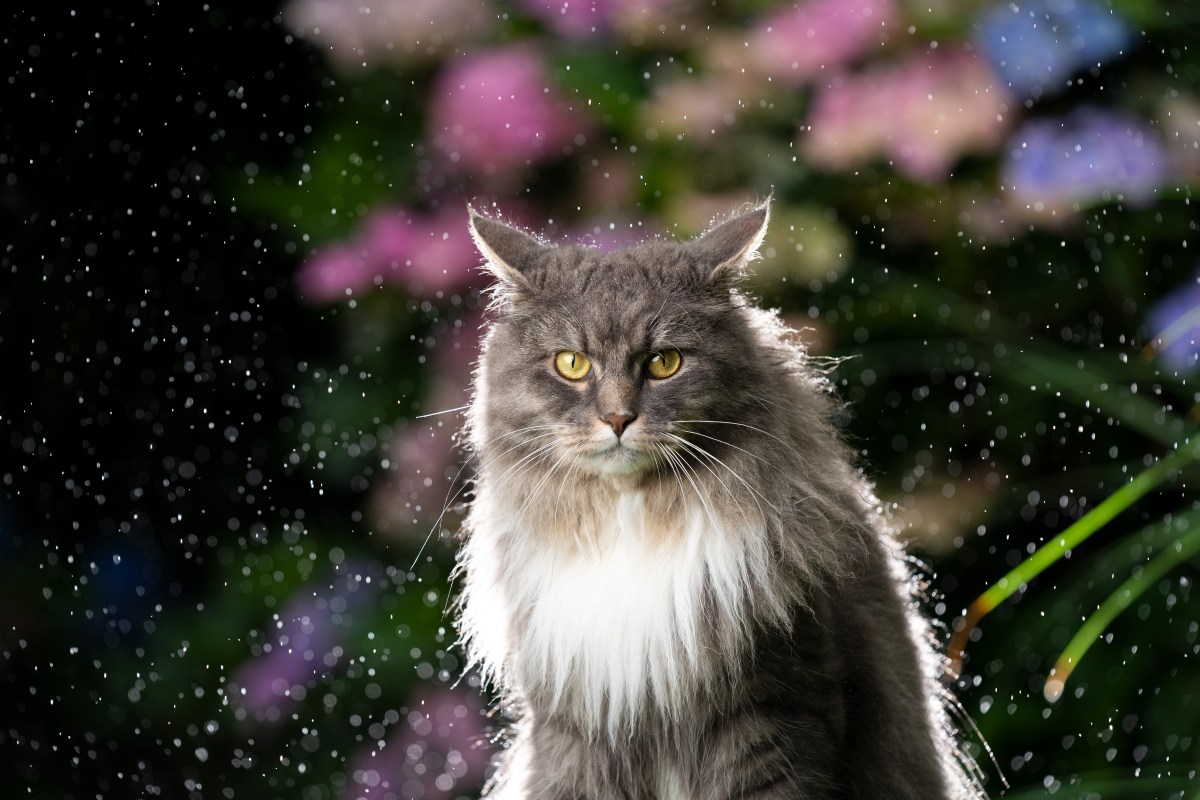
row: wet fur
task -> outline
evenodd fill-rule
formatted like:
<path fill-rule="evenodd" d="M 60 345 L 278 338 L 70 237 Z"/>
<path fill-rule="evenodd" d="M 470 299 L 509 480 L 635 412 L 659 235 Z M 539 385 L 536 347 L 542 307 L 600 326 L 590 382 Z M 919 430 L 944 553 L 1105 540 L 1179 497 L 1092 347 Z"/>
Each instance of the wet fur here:
<path fill-rule="evenodd" d="M 825 381 L 774 314 L 756 308 L 736 287 L 766 228 L 768 207 L 748 209 L 690 243 L 653 242 L 607 255 L 585 247 L 550 247 L 494 219 L 472 215 L 472 231 L 496 277 L 496 317 L 485 339 L 467 431 L 478 479 L 460 558 L 459 626 L 470 658 L 500 694 L 500 705 L 515 721 L 488 796 L 500 798 L 979 798 L 942 710 L 941 665 L 914 603 L 910 578 L 868 486 L 832 424 L 835 402 Z M 558 350 L 586 352 L 595 366 L 587 381 L 567 382 L 550 365 Z M 676 376 L 660 381 L 645 378 L 644 359 L 668 347 L 682 351 L 685 364 Z M 625 407 L 637 413 L 618 447 L 600 415 Z"/>

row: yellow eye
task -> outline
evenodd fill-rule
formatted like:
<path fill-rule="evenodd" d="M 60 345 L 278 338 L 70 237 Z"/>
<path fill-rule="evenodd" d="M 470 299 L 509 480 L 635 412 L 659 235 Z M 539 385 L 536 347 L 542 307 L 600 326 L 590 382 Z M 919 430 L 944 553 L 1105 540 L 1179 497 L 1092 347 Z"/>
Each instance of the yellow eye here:
<path fill-rule="evenodd" d="M 682 354 L 676 349 L 668 349 L 654 355 L 647 363 L 646 368 L 648 373 L 652 378 L 663 379 L 671 377 L 680 369 L 682 362 Z"/>
<path fill-rule="evenodd" d="M 584 354 L 574 351 L 561 351 L 556 354 L 555 361 L 555 366 L 560 375 L 572 381 L 577 381 L 583 379 L 591 372 L 591 362 Z"/>

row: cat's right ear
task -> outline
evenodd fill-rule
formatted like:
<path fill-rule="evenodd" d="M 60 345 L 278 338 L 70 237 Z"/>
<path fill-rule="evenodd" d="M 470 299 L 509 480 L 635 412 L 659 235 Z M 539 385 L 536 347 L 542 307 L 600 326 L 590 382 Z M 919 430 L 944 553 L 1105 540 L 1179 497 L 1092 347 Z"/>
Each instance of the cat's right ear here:
<path fill-rule="evenodd" d="M 692 243 L 699 255 L 701 261 L 709 270 L 709 280 L 718 285 L 732 286 L 744 278 L 747 264 L 758 257 L 758 249 L 766 233 L 770 214 L 771 198 L 766 201 L 717 225 Z"/>
<path fill-rule="evenodd" d="M 472 208 L 468 208 L 471 233 L 477 247 L 486 260 L 486 268 L 506 287 L 520 291 L 532 291 L 532 287 L 523 272 L 549 247 L 531 236 L 499 220 L 479 214 Z"/>

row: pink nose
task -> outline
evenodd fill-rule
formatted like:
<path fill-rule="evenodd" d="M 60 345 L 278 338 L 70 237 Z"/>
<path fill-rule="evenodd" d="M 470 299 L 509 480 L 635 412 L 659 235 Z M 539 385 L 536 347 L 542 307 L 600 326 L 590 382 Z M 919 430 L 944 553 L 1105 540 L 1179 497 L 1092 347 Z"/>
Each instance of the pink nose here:
<path fill-rule="evenodd" d="M 600 417 L 601 421 L 607 423 L 613 430 L 619 438 L 622 434 L 627 425 L 635 419 L 635 415 L 624 413 L 609 413 Z"/>

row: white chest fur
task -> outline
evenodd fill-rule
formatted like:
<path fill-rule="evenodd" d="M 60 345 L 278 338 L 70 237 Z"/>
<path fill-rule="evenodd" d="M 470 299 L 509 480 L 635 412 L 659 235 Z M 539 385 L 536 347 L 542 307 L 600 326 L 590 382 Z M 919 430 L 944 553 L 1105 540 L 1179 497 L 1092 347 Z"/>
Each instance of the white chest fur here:
<path fill-rule="evenodd" d="M 768 570 L 761 523 L 743 518 L 738 525 L 721 522 L 710 507 L 696 500 L 681 505 L 673 520 L 656 518 L 642 493 L 619 493 L 583 536 L 546 536 L 527 530 L 540 520 L 527 517 L 524 533 L 516 532 L 511 547 L 499 548 L 485 541 L 503 529 L 487 530 L 503 516 L 476 525 L 468 555 L 468 590 L 463 619 L 476 656 L 499 682 L 549 698 L 552 707 L 568 709 L 591 729 L 615 737 L 650 704 L 674 716 L 701 682 L 710 677 L 714 660 L 735 655 L 712 652 L 703 632 L 712 627 L 705 614 L 721 614 L 724 627 L 743 627 L 749 619 L 752 587 Z M 502 504 L 491 512 L 503 514 Z"/>

